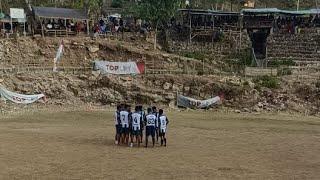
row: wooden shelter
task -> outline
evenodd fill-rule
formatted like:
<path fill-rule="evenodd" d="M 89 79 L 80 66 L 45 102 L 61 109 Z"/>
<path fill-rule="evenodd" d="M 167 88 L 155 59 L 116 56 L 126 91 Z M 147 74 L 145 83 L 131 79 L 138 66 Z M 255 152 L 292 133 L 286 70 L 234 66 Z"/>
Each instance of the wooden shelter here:
<path fill-rule="evenodd" d="M 215 11 L 213 10 L 190 9 L 179 9 L 178 12 L 181 13 L 182 17 L 182 24 L 186 26 L 189 26 L 189 39 L 190 43 L 194 38 L 201 36 L 211 36 L 213 35 L 215 31 L 222 30 L 236 30 L 236 32 L 239 28 L 239 23 L 240 13 L 236 12 Z"/>
<path fill-rule="evenodd" d="M 76 21 L 80 23 L 86 24 L 86 31 L 89 35 L 89 19 L 85 11 L 84 10 L 74 9 L 61 8 L 45 7 L 33 7 L 32 9 L 36 22 L 40 23 L 40 28 L 39 30 L 39 26 L 35 26 L 38 31 L 40 30 L 43 37 L 46 34 L 54 34 L 55 36 L 60 35 L 65 35 L 67 36 L 71 34 L 75 34 L 76 32 L 77 31 L 69 29 L 67 23 L 72 21 Z M 53 23 L 58 24 L 57 28 L 52 26 L 55 24 Z M 47 21 L 51 22 L 51 26 L 48 22 L 46 27 L 46 21 Z M 58 20 L 58 23 L 54 22 Z"/>

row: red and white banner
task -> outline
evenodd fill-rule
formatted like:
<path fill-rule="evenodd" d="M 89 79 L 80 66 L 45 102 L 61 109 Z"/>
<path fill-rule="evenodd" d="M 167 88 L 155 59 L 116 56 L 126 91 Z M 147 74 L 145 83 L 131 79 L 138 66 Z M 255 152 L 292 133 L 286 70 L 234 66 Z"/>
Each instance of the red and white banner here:
<path fill-rule="evenodd" d="M 95 68 L 96 70 L 100 70 L 102 74 L 116 74 L 120 75 L 131 74 L 143 74 L 145 70 L 145 65 L 144 63 L 130 62 L 119 62 L 101 61 L 95 61 Z"/>

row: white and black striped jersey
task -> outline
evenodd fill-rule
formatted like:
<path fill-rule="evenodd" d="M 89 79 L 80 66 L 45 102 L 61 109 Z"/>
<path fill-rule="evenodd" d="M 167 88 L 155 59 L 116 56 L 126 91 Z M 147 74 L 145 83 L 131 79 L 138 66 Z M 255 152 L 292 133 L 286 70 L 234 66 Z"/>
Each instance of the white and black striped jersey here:
<path fill-rule="evenodd" d="M 136 113 L 132 113 L 131 117 L 132 121 L 132 129 L 136 131 L 136 130 L 140 130 L 141 129 L 142 117 L 140 113 L 138 112 L 134 112 Z"/>
<path fill-rule="evenodd" d="M 120 111 L 120 121 L 123 128 L 129 128 L 129 112 L 125 111 Z"/>

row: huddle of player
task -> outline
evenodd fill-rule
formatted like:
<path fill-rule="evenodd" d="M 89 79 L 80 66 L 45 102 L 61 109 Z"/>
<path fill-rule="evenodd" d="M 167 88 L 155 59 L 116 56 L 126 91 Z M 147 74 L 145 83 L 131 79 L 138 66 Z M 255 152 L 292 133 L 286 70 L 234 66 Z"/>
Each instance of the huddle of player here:
<path fill-rule="evenodd" d="M 145 147 L 148 147 L 148 140 L 151 135 L 152 139 L 152 143 L 154 148 L 156 140 L 158 143 L 159 135 L 161 140 L 161 146 L 166 146 L 167 144 L 166 134 L 167 126 L 169 122 L 168 118 L 165 116 L 163 111 L 161 108 L 158 112 L 156 107 L 148 108 L 146 114 L 142 106 L 136 106 L 134 112 L 131 112 L 131 107 L 128 105 L 118 105 L 114 117 L 115 125 L 116 129 L 115 142 L 116 145 L 123 144 L 133 147 L 134 139 L 138 146 L 138 148 L 143 141 L 143 132 L 145 129 Z M 128 142 L 130 137 L 130 143 Z"/>

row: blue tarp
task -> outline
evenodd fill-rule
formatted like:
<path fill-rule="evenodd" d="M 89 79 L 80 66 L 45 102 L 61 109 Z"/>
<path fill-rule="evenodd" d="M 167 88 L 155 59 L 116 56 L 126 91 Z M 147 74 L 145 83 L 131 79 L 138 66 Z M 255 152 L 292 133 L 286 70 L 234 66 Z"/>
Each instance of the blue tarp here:
<path fill-rule="evenodd" d="M 320 9 L 313 9 L 307 10 L 295 11 L 285 10 L 281 10 L 277 8 L 262 8 L 258 9 L 243 9 L 241 12 L 241 14 L 280 14 L 297 15 L 305 15 L 316 14 L 320 14 Z"/>
<path fill-rule="evenodd" d="M 53 18 L 70 19 L 75 19 L 84 20 L 88 19 L 87 15 L 85 12 L 85 11 L 78 9 L 57 8 L 49 7 L 33 7 L 34 14 L 39 17 L 49 18 Z"/>

